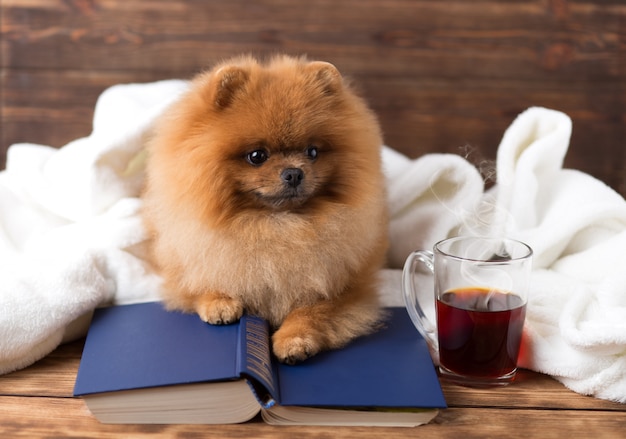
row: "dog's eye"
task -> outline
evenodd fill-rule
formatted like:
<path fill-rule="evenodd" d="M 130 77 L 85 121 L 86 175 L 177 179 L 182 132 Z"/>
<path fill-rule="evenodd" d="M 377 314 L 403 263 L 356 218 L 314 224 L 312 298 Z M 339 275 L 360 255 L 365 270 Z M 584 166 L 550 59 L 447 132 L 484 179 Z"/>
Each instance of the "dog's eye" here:
<path fill-rule="evenodd" d="M 306 150 L 305 152 L 308 157 L 313 160 L 317 158 L 318 154 L 318 148 L 314 145 L 309 145 Z"/>
<path fill-rule="evenodd" d="M 256 150 L 247 154 L 246 158 L 249 163 L 257 166 L 263 164 L 269 157 L 266 151 L 264 150 Z"/>

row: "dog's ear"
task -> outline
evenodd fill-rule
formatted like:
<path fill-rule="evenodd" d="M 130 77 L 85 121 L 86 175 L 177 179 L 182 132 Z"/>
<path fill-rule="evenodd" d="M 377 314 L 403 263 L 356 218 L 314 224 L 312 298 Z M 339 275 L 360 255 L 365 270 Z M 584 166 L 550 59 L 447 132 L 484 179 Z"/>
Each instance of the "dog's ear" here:
<path fill-rule="evenodd" d="M 341 90 L 343 83 L 341 75 L 335 66 L 327 62 L 319 61 L 314 61 L 309 63 L 307 67 L 313 74 L 317 85 L 322 87 L 325 94 L 334 94 Z"/>
<path fill-rule="evenodd" d="M 249 72 L 244 68 L 240 66 L 225 66 L 216 70 L 212 75 L 211 81 L 212 85 L 212 101 L 218 109 L 222 109 L 228 107 L 232 102 L 237 93 L 244 87 L 249 77 Z"/>

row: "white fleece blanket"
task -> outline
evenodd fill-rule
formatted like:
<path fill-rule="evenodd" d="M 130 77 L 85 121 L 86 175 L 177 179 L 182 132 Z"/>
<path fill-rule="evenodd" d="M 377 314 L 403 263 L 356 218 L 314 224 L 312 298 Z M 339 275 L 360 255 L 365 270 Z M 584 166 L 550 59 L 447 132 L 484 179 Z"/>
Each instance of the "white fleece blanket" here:
<path fill-rule="evenodd" d="M 391 249 L 389 255 L 392 269 L 384 270 L 382 292 L 388 304 L 401 304 L 400 269 L 410 250 L 431 247 L 436 241 L 455 234 L 504 234 L 528 242 L 535 250 L 535 267 L 527 315 L 526 336 L 522 366 L 551 375 L 576 392 L 626 403 L 626 201 L 613 190 L 586 174 L 561 168 L 571 134 L 571 121 L 565 114 L 542 108 L 532 108 L 521 114 L 504 134 L 495 164 L 499 181 L 493 189 L 484 193 L 482 179 L 473 165 L 457 155 L 431 154 L 412 160 L 386 147 L 383 156 L 389 194 Z M 0 173 L 0 371 L 6 373 L 34 363 L 64 341 L 84 334 L 93 308 L 106 303 L 129 303 L 157 299 L 160 280 L 143 258 L 144 231 L 138 213 L 142 203 L 138 195 L 143 179 L 142 152 L 157 115 L 188 86 L 184 81 L 173 80 L 154 83 L 118 85 L 106 90 L 97 101 L 92 134 L 58 149 L 32 144 L 15 144 L 9 149 L 6 170 Z M 430 287 L 424 286 L 424 294 L 430 294 Z"/>

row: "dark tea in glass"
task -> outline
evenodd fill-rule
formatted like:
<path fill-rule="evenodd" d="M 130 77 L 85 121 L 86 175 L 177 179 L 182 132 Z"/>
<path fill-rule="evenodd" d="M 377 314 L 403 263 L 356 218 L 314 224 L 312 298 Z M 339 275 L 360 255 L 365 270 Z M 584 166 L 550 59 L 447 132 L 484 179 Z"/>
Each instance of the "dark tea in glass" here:
<path fill-rule="evenodd" d="M 440 365 L 454 374 L 465 376 L 483 377 L 489 379 L 508 376 L 516 371 L 517 360 L 522 334 L 526 307 L 524 302 L 518 295 L 481 287 L 463 288 L 447 291 L 436 300 L 436 307 L 438 330 Z"/>

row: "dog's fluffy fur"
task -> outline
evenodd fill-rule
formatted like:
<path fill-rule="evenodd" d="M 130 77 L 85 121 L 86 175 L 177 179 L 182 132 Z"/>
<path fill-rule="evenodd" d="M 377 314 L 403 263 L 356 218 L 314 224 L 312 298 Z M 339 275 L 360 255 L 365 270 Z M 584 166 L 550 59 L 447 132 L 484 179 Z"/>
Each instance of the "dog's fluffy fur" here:
<path fill-rule="evenodd" d="M 152 256 L 164 279 L 164 301 L 169 308 L 195 313 L 210 324 L 226 324 L 238 320 L 244 311 L 266 318 L 276 331 L 272 338 L 273 351 L 280 361 L 294 363 L 325 349 L 339 348 L 356 337 L 372 331 L 381 318 L 376 289 L 376 274 L 385 257 L 387 221 L 381 158 L 381 132 L 375 116 L 331 64 L 278 55 L 264 64 L 250 57 L 234 58 L 194 78 L 189 91 L 161 118 L 149 148 L 144 218 L 152 239 Z"/>

